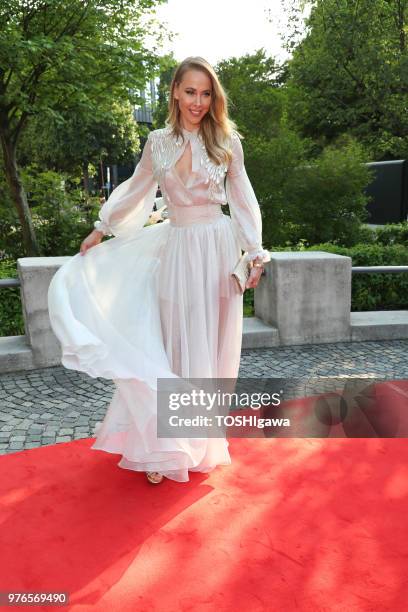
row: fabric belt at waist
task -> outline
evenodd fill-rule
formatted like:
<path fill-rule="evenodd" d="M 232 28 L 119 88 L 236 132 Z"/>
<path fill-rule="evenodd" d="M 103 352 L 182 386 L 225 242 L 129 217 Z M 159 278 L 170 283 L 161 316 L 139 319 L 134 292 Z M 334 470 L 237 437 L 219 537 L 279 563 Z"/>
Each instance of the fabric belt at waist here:
<path fill-rule="evenodd" d="M 224 216 L 220 204 L 206 204 L 202 205 L 178 206 L 168 206 L 169 220 L 172 225 L 181 227 L 199 224 L 211 223 Z"/>

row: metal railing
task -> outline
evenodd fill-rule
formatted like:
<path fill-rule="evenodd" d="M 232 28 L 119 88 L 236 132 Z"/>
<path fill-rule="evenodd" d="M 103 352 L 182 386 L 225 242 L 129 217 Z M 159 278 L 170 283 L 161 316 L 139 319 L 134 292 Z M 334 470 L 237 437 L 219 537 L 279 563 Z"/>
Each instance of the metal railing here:
<path fill-rule="evenodd" d="M 353 274 L 365 274 L 384 273 L 388 274 L 391 273 L 395 273 L 408 272 L 408 265 L 406 266 L 352 266 L 351 270 Z M 15 288 L 21 286 L 21 282 L 19 278 L 6 278 L 0 279 L 0 289 L 5 288 Z M 264 268 L 263 275 L 266 271 Z"/>
<path fill-rule="evenodd" d="M 372 273 L 393 273 L 408 272 L 408 266 L 354 266 L 351 268 L 352 274 Z M 6 287 L 19 287 L 21 284 L 19 278 L 5 278 L 0 280 L 0 289 Z"/>
<path fill-rule="evenodd" d="M 3 278 L 5 279 L 0 279 L 0 289 L 4 287 L 16 287 L 21 285 L 20 279 L 18 278 Z"/>
<path fill-rule="evenodd" d="M 352 274 L 371 273 L 391 273 L 408 272 L 408 266 L 353 266 L 352 269 Z"/>

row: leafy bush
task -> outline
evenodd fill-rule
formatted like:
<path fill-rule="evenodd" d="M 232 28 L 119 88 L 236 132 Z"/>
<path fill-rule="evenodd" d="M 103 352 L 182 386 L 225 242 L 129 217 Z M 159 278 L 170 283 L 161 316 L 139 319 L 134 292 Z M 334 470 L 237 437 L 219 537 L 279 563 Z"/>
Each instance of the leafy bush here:
<path fill-rule="evenodd" d="M 72 255 L 78 252 L 80 243 L 92 229 L 93 220 L 97 218 L 97 212 L 99 208 L 99 197 L 86 195 L 79 185 L 79 180 L 71 177 L 67 174 L 54 172 L 50 170 L 40 171 L 35 163 L 21 170 L 22 181 L 27 194 L 31 214 L 42 256 Z M 14 206 L 9 197 L 7 188 L 0 178 L 0 193 L 1 197 L 0 210 L 0 250 L 6 258 L 16 259 L 24 254 L 21 224 Z"/>
<path fill-rule="evenodd" d="M 39 171 L 36 166 L 30 166 L 23 171 L 24 182 L 32 205 L 32 214 L 37 236 L 43 256 L 72 255 L 78 252 L 80 243 L 92 229 L 92 219 L 96 218 L 95 209 L 99 209 L 99 198 L 95 196 L 91 197 L 86 195 L 79 185 L 79 179 L 74 179 L 66 174 L 60 174 L 49 170 L 44 172 Z M 70 188 L 66 187 L 70 182 Z"/>
<path fill-rule="evenodd" d="M 351 137 L 345 137 L 336 144 L 326 147 L 319 157 L 310 160 L 313 149 L 312 144 L 286 130 L 281 130 L 278 136 L 267 142 L 259 138 L 249 137 L 246 144 L 245 157 L 249 175 L 261 207 L 263 220 L 263 240 L 266 247 L 278 245 L 294 245 L 303 239 L 309 245 L 321 242 L 329 242 L 350 246 L 358 242 L 363 231 L 362 224 L 367 218 L 366 204 L 370 198 L 365 194 L 365 187 L 370 183 L 372 170 L 365 165 L 366 157 L 364 149 Z M 366 236 L 370 230 L 365 228 Z"/>
<path fill-rule="evenodd" d="M 371 171 L 364 164 L 364 152 L 356 142 L 351 139 L 338 148 L 330 146 L 323 151 L 322 155 L 308 165 L 295 169 L 286 184 L 286 202 L 284 217 L 288 224 L 288 236 L 292 244 L 303 238 L 310 244 L 321 242 L 330 242 L 347 246 L 354 244 L 360 231 L 361 223 L 367 218 L 366 205 L 368 197 L 364 193 L 364 189 L 370 182 Z"/>
<path fill-rule="evenodd" d="M 398 244 L 408 246 L 408 222 L 406 221 L 400 223 L 388 224 L 382 227 L 375 228 L 375 234 L 376 242 L 383 245 L 387 245 Z"/>
<path fill-rule="evenodd" d="M 282 129 L 278 136 L 267 140 L 261 137 L 247 136 L 243 142 L 245 153 L 245 164 L 248 174 L 261 207 L 263 223 L 263 241 L 265 246 L 278 245 L 284 245 L 291 238 L 290 227 L 290 219 L 288 219 L 286 207 L 290 190 L 290 178 L 295 168 L 302 164 L 307 154 L 308 150 L 306 141 L 301 139 L 295 134 Z"/>
<path fill-rule="evenodd" d="M 254 316 L 254 289 L 249 289 L 244 292 L 243 301 L 243 312 L 244 316 L 250 316 L 248 317 Z"/>
<path fill-rule="evenodd" d="M 0 336 L 5 336 L 24 335 L 24 324 L 19 287 L 1 288 L 0 303 Z M 17 278 L 17 267 L 15 262 L 11 260 L 0 261 L 0 278 Z"/>
<path fill-rule="evenodd" d="M 72 255 L 78 252 L 81 241 L 91 231 L 93 220 L 97 218 L 97 212 L 99 208 L 99 201 L 97 197 L 85 198 L 84 193 L 70 176 L 50 171 L 40 172 L 37 166 L 33 165 L 21 170 L 23 183 L 26 190 L 34 226 L 43 256 Z M 17 258 L 24 256 L 21 225 L 4 180 L 4 175 L 0 171 L 0 278 L 17 278 Z M 0 336 L 22 335 L 25 333 L 20 294 L 20 287 L 14 288 L 2 288 L 0 296 Z M 69 182 L 75 186 L 70 189 L 66 188 Z"/>
<path fill-rule="evenodd" d="M 399 273 L 378 273 L 352 274 L 352 300 L 351 311 L 382 310 L 408 309 L 408 273 L 403 272 Z M 310 246 L 305 250 L 321 250 L 351 257 L 353 266 L 373 266 L 408 265 L 408 247 L 403 245 L 358 244 L 348 248 L 326 243 Z"/>
<path fill-rule="evenodd" d="M 14 255 L 16 251 L 15 249 L 18 248 L 18 252 L 21 253 L 21 240 L 20 223 L 17 212 L 11 200 L 8 186 L 7 186 L 4 174 L 0 168 L 0 260 Z"/>

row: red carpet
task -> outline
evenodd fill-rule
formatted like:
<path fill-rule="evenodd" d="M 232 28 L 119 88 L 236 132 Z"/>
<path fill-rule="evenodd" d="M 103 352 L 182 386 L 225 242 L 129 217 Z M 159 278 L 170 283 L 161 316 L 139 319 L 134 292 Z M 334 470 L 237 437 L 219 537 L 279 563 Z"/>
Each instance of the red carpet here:
<path fill-rule="evenodd" d="M 191 473 L 190 483 L 167 481 L 156 487 L 148 484 L 143 475 L 116 467 L 121 456 L 90 450 L 92 439 L 60 444 L 1 456 L 1 546 L 0 591 L 67 591 L 71 599 L 66 607 L 42 606 L 31 609 L 55 609 L 139 612 L 235 611 L 349 611 L 406 610 L 408 598 L 407 570 L 408 558 L 408 445 L 406 439 L 241 439 L 230 439 L 231 466 L 217 468 L 210 474 Z"/>

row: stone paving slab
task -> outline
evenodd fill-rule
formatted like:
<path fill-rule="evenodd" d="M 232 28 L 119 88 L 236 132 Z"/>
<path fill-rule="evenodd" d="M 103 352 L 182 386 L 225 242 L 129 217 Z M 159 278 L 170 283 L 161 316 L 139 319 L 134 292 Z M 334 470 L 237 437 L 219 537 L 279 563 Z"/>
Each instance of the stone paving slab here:
<path fill-rule="evenodd" d="M 14 372 L 0 375 L 0 455 L 45 445 L 85 438 L 94 437 L 95 426 L 103 419 L 114 390 L 114 383 L 108 379 L 90 377 L 86 374 L 60 366 L 40 369 Z M 239 377 L 276 378 L 331 376 L 366 376 L 387 379 L 408 379 L 408 340 L 394 340 L 293 346 L 246 350 L 242 351 Z"/>

